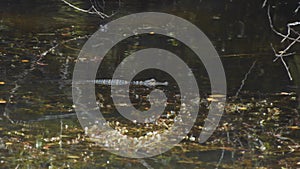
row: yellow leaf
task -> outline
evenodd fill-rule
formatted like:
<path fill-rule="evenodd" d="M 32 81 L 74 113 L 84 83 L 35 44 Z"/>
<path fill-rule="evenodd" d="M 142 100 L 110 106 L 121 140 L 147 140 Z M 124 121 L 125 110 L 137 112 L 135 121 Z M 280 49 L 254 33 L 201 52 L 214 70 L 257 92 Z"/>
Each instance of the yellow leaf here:
<path fill-rule="evenodd" d="M 8 145 L 12 145 L 14 143 L 10 142 L 7 142 L 4 144 Z"/>
<path fill-rule="evenodd" d="M 30 61 L 25 59 L 20 61 L 23 63 L 28 63 Z"/>
<path fill-rule="evenodd" d="M 5 104 L 6 102 L 6 100 L 0 100 L 0 104 Z"/>
<path fill-rule="evenodd" d="M 286 128 L 293 129 L 300 129 L 300 127 L 298 126 L 289 126 Z"/>

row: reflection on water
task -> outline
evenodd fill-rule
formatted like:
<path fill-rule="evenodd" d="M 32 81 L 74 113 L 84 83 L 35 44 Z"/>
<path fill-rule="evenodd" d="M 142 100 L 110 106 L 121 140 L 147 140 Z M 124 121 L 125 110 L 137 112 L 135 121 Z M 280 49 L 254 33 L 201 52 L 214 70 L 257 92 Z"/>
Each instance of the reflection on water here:
<path fill-rule="evenodd" d="M 214 167 L 221 164 L 225 167 L 232 164 L 241 167 L 278 166 L 278 158 L 283 158 L 282 163 L 291 162 L 287 165 L 296 166 L 294 157 L 299 156 L 299 148 L 296 144 L 299 140 L 299 114 L 293 109 L 297 107 L 296 96 L 288 86 L 291 86 L 283 66 L 278 62 L 272 63 L 273 54 L 268 44 L 274 40 L 273 33 L 270 32 L 265 9 L 261 9 L 261 2 L 247 1 L 186 1 L 167 1 L 162 3 L 154 1 L 137 1 L 123 2 L 120 11 L 113 17 L 106 20 L 101 20 L 96 16 L 92 16 L 74 11 L 59 1 L 9 1 L 5 0 L 0 2 L 0 39 L 0 106 L 1 114 L 5 113 L 15 122 L 20 122 L 20 124 L 10 124 L 6 117 L 1 116 L 0 127 L 1 136 L 0 143 L 0 149 L 6 158 L 0 157 L 4 162 L 4 167 L 29 166 L 75 166 L 76 161 L 82 162 L 81 167 L 91 167 L 87 161 L 98 167 L 129 168 L 134 167 L 145 168 L 177 168 Z M 69 82 L 80 49 L 87 39 L 83 36 L 90 35 L 111 19 L 117 18 L 127 14 L 146 11 L 156 11 L 170 13 L 186 19 L 198 26 L 211 40 L 221 57 L 225 68 L 228 86 L 229 96 L 234 96 L 241 84 L 242 80 L 255 60 L 256 64 L 246 80 L 240 96 L 236 100 L 230 99 L 220 127 L 206 145 L 201 145 L 192 140 L 198 134 L 206 114 L 209 100 L 214 98 L 209 96 L 210 82 L 201 61 L 197 60 L 191 51 L 181 43 L 167 37 L 155 35 L 134 36 L 122 42 L 111 50 L 104 59 L 98 78 L 110 78 L 117 65 L 126 57 L 138 50 L 151 47 L 159 47 L 172 51 L 183 59 L 190 67 L 197 78 L 201 96 L 201 107 L 196 126 L 181 145 L 162 155 L 142 161 L 117 157 L 90 143 L 81 130 L 72 107 L 71 86 Z M 170 85 L 164 89 L 168 98 L 169 107 L 165 111 L 164 117 L 173 117 L 171 109 L 178 110 L 180 103 L 180 95 L 175 81 L 166 73 L 155 70 L 149 70 L 136 75 L 135 80 L 143 80 L 152 78 L 154 73 L 159 81 L 168 81 Z M 95 93 L 103 108 L 105 117 L 112 121 L 124 122 L 123 127 L 129 128 L 131 134 L 136 133 L 134 124 L 127 121 L 119 116 L 114 107 L 111 99 L 109 86 L 99 85 Z M 146 97 L 152 90 L 146 87 L 130 87 L 132 101 L 136 108 L 143 110 L 150 108 Z M 295 76 L 295 83 L 300 85 L 298 74 L 298 58 L 288 60 L 292 72 Z M 30 159 L 29 156 L 38 156 L 44 151 L 50 153 L 41 157 L 38 162 L 21 162 L 15 159 Z M 59 132 L 63 129 L 65 135 L 63 141 L 64 150 L 59 149 Z M 109 13 L 115 9 L 115 3 L 107 4 Z M 89 3 L 77 2 L 83 7 L 87 7 Z M 68 40 L 79 36 L 83 37 L 72 41 Z M 287 153 L 291 153 L 283 157 L 278 155 Z M 23 150 L 28 151 L 28 155 L 24 155 Z M 49 49 L 57 45 L 53 51 Z M 11 148 L 11 144 L 15 145 L 15 149 Z M 82 155 L 80 150 L 86 150 Z"/>

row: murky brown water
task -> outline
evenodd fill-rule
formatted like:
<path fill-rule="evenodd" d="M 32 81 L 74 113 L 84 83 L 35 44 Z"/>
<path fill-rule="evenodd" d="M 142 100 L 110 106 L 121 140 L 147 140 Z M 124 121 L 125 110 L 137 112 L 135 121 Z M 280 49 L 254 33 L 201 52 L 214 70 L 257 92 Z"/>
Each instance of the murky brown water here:
<path fill-rule="evenodd" d="M 297 104 L 297 96 L 289 86 L 294 84 L 289 81 L 284 68 L 280 62 L 273 62 L 274 57 L 269 43 L 279 43 L 278 39 L 270 29 L 265 8 L 261 8 L 262 2 L 244 1 L 168 1 L 162 3 L 157 1 L 138 1 L 122 2 L 119 10 L 117 2 L 108 2 L 105 9 L 107 13 L 118 10 L 116 16 L 103 20 L 98 17 L 74 11 L 60 1 L 53 0 L 45 2 L 31 0 L 21 1 L 0 1 L 0 72 L 0 88 L 0 108 L 1 112 L 0 129 L 0 164 L 2 168 L 59 168 L 217 168 L 253 168 L 257 167 L 274 168 L 278 166 L 289 168 L 299 167 L 299 118 L 299 114 L 296 110 Z M 228 102 L 219 127 L 207 143 L 200 144 L 192 139 L 198 136 L 211 99 L 209 90 L 210 86 L 207 74 L 200 61 L 194 60 L 192 54 L 180 43 L 166 37 L 154 36 L 137 36 L 124 41 L 113 49 L 105 59 L 105 65 L 99 70 L 106 78 L 111 77 L 114 69 L 124 57 L 142 48 L 157 47 L 175 51 L 190 67 L 197 78 L 202 100 L 198 119 L 194 127 L 186 139 L 169 151 L 156 157 L 140 160 L 119 157 L 105 151 L 86 137 L 77 120 L 72 107 L 72 101 L 70 80 L 75 62 L 81 48 L 88 38 L 82 38 L 69 42 L 64 41 L 81 36 L 90 35 L 107 22 L 128 14 L 147 11 L 166 12 L 183 18 L 198 26 L 211 40 L 219 54 L 225 69 L 228 87 Z M 109 86 L 97 86 L 96 96 L 102 101 L 104 116 L 110 121 L 120 121 L 134 135 L 137 128 L 119 115 L 116 111 L 109 96 Z M 151 70 L 139 75 L 135 79 L 144 80 L 156 75 L 160 81 L 169 81 L 170 85 L 164 89 L 169 97 L 169 106 L 166 113 L 180 105 L 175 96 L 178 92 L 176 82 L 164 73 Z M 145 87 L 134 87 L 130 90 L 143 98 L 151 91 Z M 147 109 L 150 103 L 143 99 L 136 99 L 132 101 L 138 109 Z M 256 62 L 237 98 L 233 97 L 238 90 L 246 73 L 255 61 Z M 288 15 L 279 11 L 277 18 L 278 24 Z M 58 44 L 60 45 L 45 55 L 43 53 Z M 88 7 L 89 3 L 77 2 L 83 7 Z M 292 59 L 288 58 L 289 62 L 293 63 Z M 10 119 L 2 115 L 7 115 Z"/>

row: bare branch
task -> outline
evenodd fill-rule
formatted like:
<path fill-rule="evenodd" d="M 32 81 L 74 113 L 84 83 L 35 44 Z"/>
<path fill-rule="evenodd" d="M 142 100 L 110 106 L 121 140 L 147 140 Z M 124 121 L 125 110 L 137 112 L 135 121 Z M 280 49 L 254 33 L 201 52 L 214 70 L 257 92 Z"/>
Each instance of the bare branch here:
<path fill-rule="evenodd" d="M 267 2 L 267 0 L 264 0 L 262 7 L 263 8 L 266 6 Z"/>
<path fill-rule="evenodd" d="M 69 6 L 79 11 L 86 13 L 92 14 L 96 14 L 96 13 L 91 11 L 91 9 L 85 10 L 86 9 L 82 9 L 78 7 L 77 7 L 69 2 L 65 0 L 60 0 L 62 1 Z"/>
<path fill-rule="evenodd" d="M 292 28 L 290 27 L 295 26 L 296 26 L 300 25 L 300 22 L 296 21 L 298 22 L 288 23 L 287 26 L 288 31 L 287 29 L 287 34 L 285 38 L 283 38 L 281 42 L 285 41 L 287 37 L 291 36 L 290 35 L 290 32 Z M 295 30 L 294 32 L 296 32 Z"/>
<path fill-rule="evenodd" d="M 294 80 L 293 79 L 289 70 L 289 68 L 286 62 L 283 57 L 290 56 L 295 54 L 295 52 L 289 53 L 286 52 L 295 44 L 300 42 L 300 33 L 293 29 L 293 27 L 298 26 L 300 25 L 300 21 L 292 22 L 287 24 L 287 34 L 285 35 L 275 29 L 273 24 L 270 12 L 270 6 L 268 6 L 268 17 L 270 25 L 270 27 L 274 33 L 275 33 L 281 37 L 282 37 L 281 43 L 287 40 L 287 39 L 291 41 L 292 41 L 284 50 L 280 51 L 277 52 L 271 43 L 271 47 L 276 57 L 273 61 L 275 62 L 276 61 L 279 59 L 280 59 L 288 74 L 290 80 Z M 298 37 L 296 38 L 291 36 L 296 35 Z M 298 8 L 295 10 L 298 11 L 299 5 Z"/>
<path fill-rule="evenodd" d="M 271 43 L 271 47 L 273 51 L 275 56 L 277 57 L 274 61 L 278 60 L 276 59 L 279 58 L 280 58 L 282 63 L 283 63 L 284 66 L 288 74 L 290 80 L 294 80 L 293 79 L 290 72 L 288 67 L 284 59 L 283 58 L 284 56 L 288 56 L 293 54 L 295 53 L 292 53 L 284 54 L 284 52 L 280 52 L 280 54 L 277 54 L 275 49 L 274 48 L 272 44 Z"/>
<path fill-rule="evenodd" d="M 103 11 L 104 6 L 103 8 L 101 5 L 100 6 L 98 2 L 94 3 L 97 6 L 95 7 L 93 4 L 90 9 L 86 10 L 88 9 L 84 9 L 80 8 L 65 0 L 60 0 L 70 7 L 81 12 L 91 14 L 100 16 L 102 19 L 111 17 L 112 16 L 116 14 L 114 13 L 110 15 L 105 14 L 105 13 L 98 10 L 96 8 L 97 7 L 101 8 Z"/>
<path fill-rule="evenodd" d="M 298 6 L 297 7 L 294 11 L 294 13 L 298 13 L 298 12 L 300 8 L 300 2 L 298 2 Z"/>
<path fill-rule="evenodd" d="M 294 41 L 296 40 L 296 42 L 300 42 L 299 38 L 297 41 L 295 38 L 288 36 L 290 34 L 286 35 L 285 35 L 281 33 L 275 29 L 273 23 L 270 13 L 270 6 L 268 6 L 268 16 L 270 28 L 271 28 L 273 32 L 285 39 L 288 39 Z"/>
<path fill-rule="evenodd" d="M 235 95 L 235 97 L 237 97 L 245 84 L 246 79 L 247 81 L 248 76 L 251 72 L 252 70 L 255 66 L 257 61 L 255 60 L 252 64 L 248 71 L 245 75 L 243 80 L 242 81 L 240 86 Z"/>
<path fill-rule="evenodd" d="M 80 36 L 66 40 L 63 41 L 57 44 L 45 51 L 39 55 L 39 59 L 37 59 L 36 63 L 37 63 L 43 59 L 44 57 L 45 56 L 49 53 L 53 51 L 61 45 L 63 45 L 63 44 L 78 40 L 82 39 L 86 39 L 90 37 L 89 35 L 84 35 L 86 36 Z"/>

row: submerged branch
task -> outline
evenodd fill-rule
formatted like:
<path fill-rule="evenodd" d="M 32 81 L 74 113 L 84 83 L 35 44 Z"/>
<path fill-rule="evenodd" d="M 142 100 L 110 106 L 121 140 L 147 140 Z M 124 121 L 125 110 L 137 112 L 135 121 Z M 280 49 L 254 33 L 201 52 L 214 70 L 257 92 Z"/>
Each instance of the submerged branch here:
<path fill-rule="evenodd" d="M 240 86 L 235 95 L 235 97 L 237 97 L 245 84 L 246 79 L 247 81 L 248 76 L 251 72 L 252 70 L 255 66 L 257 61 L 255 60 L 252 64 L 248 71 L 245 75 L 243 80 L 242 81 Z"/>

